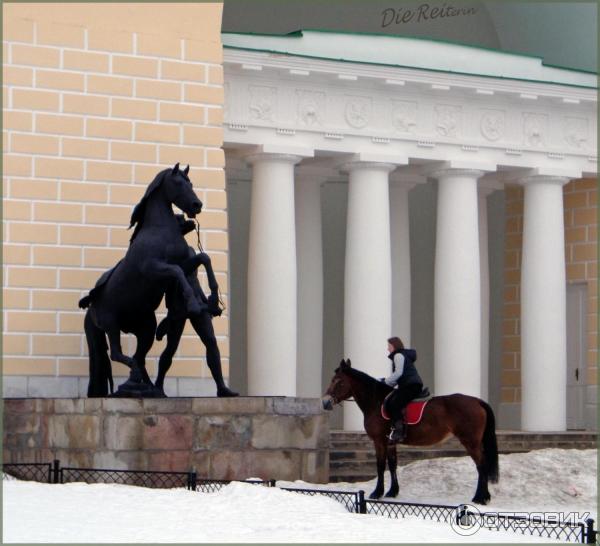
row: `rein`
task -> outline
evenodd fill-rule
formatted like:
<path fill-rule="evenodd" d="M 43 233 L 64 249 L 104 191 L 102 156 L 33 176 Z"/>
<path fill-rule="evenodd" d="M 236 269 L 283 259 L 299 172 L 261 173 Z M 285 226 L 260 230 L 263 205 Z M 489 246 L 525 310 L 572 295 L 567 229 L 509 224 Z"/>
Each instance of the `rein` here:
<path fill-rule="evenodd" d="M 197 238 L 197 247 L 200 252 L 205 253 L 201 242 L 200 233 L 200 225 L 197 219 L 194 217 L 195 226 L 195 230 Z M 224 312 L 225 311 L 226 307 L 222 299 L 221 295 L 220 288 L 217 288 L 217 295 L 219 304 Z"/>

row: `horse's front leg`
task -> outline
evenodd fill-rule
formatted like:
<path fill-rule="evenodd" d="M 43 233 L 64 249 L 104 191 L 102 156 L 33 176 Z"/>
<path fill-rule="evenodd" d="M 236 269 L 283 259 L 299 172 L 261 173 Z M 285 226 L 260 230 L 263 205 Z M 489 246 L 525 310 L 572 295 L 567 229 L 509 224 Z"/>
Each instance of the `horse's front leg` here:
<path fill-rule="evenodd" d="M 192 315 L 200 315 L 206 308 L 202 303 L 198 301 L 184 273 L 182 267 L 157 260 L 151 260 L 141 266 L 141 273 L 148 278 L 159 282 L 174 281 L 181 290 L 184 302 L 186 313 Z M 191 258 L 184 263 L 189 267 L 188 263 L 196 258 Z"/>
<path fill-rule="evenodd" d="M 387 441 L 384 435 L 382 439 L 375 441 L 376 458 L 377 466 L 377 483 L 375 489 L 369 496 L 370 499 L 378 499 L 383 495 L 384 487 L 384 475 L 386 464 Z"/>
<path fill-rule="evenodd" d="M 388 468 L 390 472 L 391 478 L 391 484 L 390 488 L 386 494 L 385 493 L 385 497 L 396 497 L 399 491 L 399 488 L 397 476 L 397 454 L 396 445 L 388 445 L 387 452 L 387 456 Z"/>

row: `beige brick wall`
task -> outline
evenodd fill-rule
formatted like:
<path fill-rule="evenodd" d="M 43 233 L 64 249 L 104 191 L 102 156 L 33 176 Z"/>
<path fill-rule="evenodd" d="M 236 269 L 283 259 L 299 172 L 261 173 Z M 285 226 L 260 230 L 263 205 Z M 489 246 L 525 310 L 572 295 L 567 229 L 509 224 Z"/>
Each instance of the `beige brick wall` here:
<path fill-rule="evenodd" d="M 597 384 L 597 314 L 598 310 L 597 289 L 597 179 L 581 179 L 572 181 L 564 187 L 565 243 L 566 274 L 568 283 L 587 282 L 588 291 L 587 340 L 588 354 L 587 385 Z M 521 402 L 520 319 L 520 274 L 522 247 L 523 209 L 523 188 L 514 186 L 506 188 L 506 236 L 504 260 L 504 277 L 505 283 L 503 327 L 503 351 L 501 389 L 501 403 L 517 403 Z"/>
<path fill-rule="evenodd" d="M 126 229 L 132 209 L 157 171 L 178 162 L 190 165 L 190 176 L 205 207 L 199 218 L 203 230 L 202 245 L 211 254 L 226 301 L 228 281 L 227 205 L 223 167 L 221 112 L 223 104 L 222 50 L 220 39 L 222 4 L 3 4 L 4 94 L 3 127 L 4 297 L 4 375 L 87 376 L 87 349 L 83 334 L 83 312 L 77 308 L 78 299 L 92 287 L 100 274 L 124 255 L 130 234 Z M 188 327 L 170 377 L 209 377 L 202 344 Z M 214 321 L 222 353 L 225 374 L 228 369 L 228 313 Z M 125 375 L 125 367 L 114 363 L 115 375 Z M 148 363 L 152 375 L 157 371 L 154 357 Z M 156 344 L 150 355 L 158 355 L 164 344 Z M 123 344 L 131 354 L 133 339 Z"/>

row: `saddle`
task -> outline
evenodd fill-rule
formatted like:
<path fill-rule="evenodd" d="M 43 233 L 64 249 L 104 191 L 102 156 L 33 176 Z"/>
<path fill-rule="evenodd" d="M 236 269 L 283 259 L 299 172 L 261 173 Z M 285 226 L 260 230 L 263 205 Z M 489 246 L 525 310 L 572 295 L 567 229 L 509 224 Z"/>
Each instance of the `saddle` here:
<path fill-rule="evenodd" d="M 421 420 L 426 405 L 432 396 L 428 388 L 424 387 L 418 397 L 412 400 L 403 411 L 404 420 L 407 425 L 417 425 Z M 381 415 L 386 420 L 390 420 L 391 418 L 384 409 L 385 399 L 381 407 Z"/>

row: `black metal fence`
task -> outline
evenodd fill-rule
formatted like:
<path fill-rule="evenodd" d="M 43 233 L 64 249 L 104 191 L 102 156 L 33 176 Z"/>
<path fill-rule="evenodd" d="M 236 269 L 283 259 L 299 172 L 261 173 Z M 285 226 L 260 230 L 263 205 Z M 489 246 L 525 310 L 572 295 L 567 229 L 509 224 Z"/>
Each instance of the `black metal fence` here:
<path fill-rule="evenodd" d="M 372 514 L 398 519 L 412 516 L 434 521 L 447 523 L 456 528 L 468 528 L 502 530 L 512 531 L 527 535 L 552 538 L 566 542 L 574 542 L 592 544 L 596 544 L 597 532 L 594 528 L 594 520 L 590 518 L 584 522 L 568 521 L 547 521 L 540 517 L 531 517 L 488 512 L 474 512 L 467 505 L 459 506 L 436 505 L 365 499 L 364 491 L 351 491 L 281 487 L 282 490 L 312 496 L 321 495 L 331 498 L 344 506 L 349 512 L 363 514 Z M 6 463 L 2 465 L 3 472 L 18 479 L 50 483 L 70 483 L 74 482 L 97 483 L 111 483 L 156 488 L 181 488 L 206 493 L 216 492 L 233 481 L 242 480 L 218 480 L 198 477 L 197 472 L 153 471 L 61 467 L 59 461 L 55 460 L 51 463 Z M 277 486 L 275 480 L 247 480 L 243 483 L 273 487 Z"/>
<path fill-rule="evenodd" d="M 21 480 L 51 483 L 55 483 L 54 480 L 53 465 L 50 463 L 6 463 L 2 465 L 2 471 L 10 476 Z"/>
<path fill-rule="evenodd" d="M 283 490 L 311 496 L 315 496 L 320 495 L 329 497 L 335 500 L 344 506 L 349 512 L 360 513 L 364 513 L 364 491 L 353 492 L 319 489 L 306 489 L 296 488 L 280 487 L 279 489 Z"/>
<path fill-rule="evenodd" d="M 403 518 L 409 516 L 414 516 L 425 519 L 448 523 L 457 529 L 471 530 L 473 535 L 479 529 L 512 531 L 526 535 L 557 539 L 564 542 L 574 542 L 588 544 L 596 544 L 597 532 L 594 528 L 594 519 L 588 518 L 585 522 L 575 521 L 545 520 L 541 514 L 532 516 L 507 514 L 495 512 L 485 512 L 473 511 L 464 506 L 433 505 L 414 503 L 406 503 L 390 501 L 366 500 L 366 513 L 381 515 L 393 518 Z"/>

